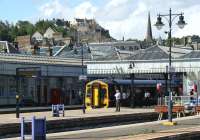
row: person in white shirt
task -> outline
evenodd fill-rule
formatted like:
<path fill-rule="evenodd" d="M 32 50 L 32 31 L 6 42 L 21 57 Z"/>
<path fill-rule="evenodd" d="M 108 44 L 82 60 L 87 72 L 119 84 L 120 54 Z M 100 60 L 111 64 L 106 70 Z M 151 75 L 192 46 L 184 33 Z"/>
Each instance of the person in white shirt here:
<path fill-rule="evenodd" d="M 116 102 L 116 112 L 120 112 L 120 104 L 121 94 L 118 89 L 117 91 L 116 89 L 116 92 L 114 96 L 115 96 Z"/>
<path fill-rule="evenodd" d="M 151 105 L 149 104 L 150 102 L 150 92 L 146 91 L 145 92 L 144 96 L 145 98 L 145 105 L 147 106 Z"/>

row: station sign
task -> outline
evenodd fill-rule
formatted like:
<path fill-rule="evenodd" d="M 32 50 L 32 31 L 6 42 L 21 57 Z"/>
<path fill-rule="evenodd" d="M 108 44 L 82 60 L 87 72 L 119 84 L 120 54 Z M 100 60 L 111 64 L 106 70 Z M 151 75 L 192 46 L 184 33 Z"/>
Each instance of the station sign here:
<path fill-rule="evenodd" d="M 87 80 L 87 75 L 80 75 L 79 78 L 79 80 Z"/>
<path fill-rule="evenodd" d="M 40 77 L 41 75 L 41 69 L 38 67 L 26 67 L 22 68 L 17 68 L 16 70 L 16 74 L 17 76 L 32 77 Z"/>

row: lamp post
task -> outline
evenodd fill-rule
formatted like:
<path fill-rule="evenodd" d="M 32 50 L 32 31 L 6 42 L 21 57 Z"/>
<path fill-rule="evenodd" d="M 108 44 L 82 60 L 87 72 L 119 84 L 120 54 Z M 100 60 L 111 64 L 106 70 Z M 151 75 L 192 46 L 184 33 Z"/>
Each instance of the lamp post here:
<path fill-rule="evenodd" d="M 83 56 L 83 44 L 81 44 L 81 75 L 79 76 L 79 80 L 81 80 L 81 85 L 82 99 L 83 97 L 82 101 L 83 99 L 82 104 L 82 109 L 84 115 L 85 113 L 85 100 L 84 85 L 84 79 L 85 81 L 87 77 L 84 75 L 84 71 Z M 79 32 L 77 29 L 77 43 L 78 41 L 77 45 L 80 46 L 80 43 Z"/>
<path fill-rule="evenodd" d="M 159 14 L 157 18 L 157 21 L 155 25 L 159 31 L 164 25 L 162 21 L 162 20 L 161 16 L 162 17 L 166 18 L 169 24 L 169 31 L 166 33 L 168 33 L 169 47 L 169 65 L 168 70 L 169 68 L 168 73 L 169 84 L 168 88 L 169 87 L 168 91 L 169 93 L 168 110 L 168 121 L 171 122 L 172 122 L 172 101 L 171 84 L 171 73 L 172 69 L 171 64 L 171 51 L 172 43 L 171 39 L 172 23 L 173 22 L 175 18 L 179 16 L 179 20 L 177 24 L 179 28 L 183 29 L 186 24 L 184 20 L 184 18 L 183 13 L 180 13 L 176 14 L 172 13 L 171 8 L 169 10 L 169 14 L 165 14 L 163 15 Z"/>
<path fill-rule="evenodd" d="M 84 79 L 82 79 L 82 89 L 83 103 L 83 114 L 85 114 L 85 99 L 84 86 Z M 81 69 L 82 75 L 84 75 L 83 62 L 83 45 L 81 45 Z"/>
<path fill-rule="evenodd" d="M 131 104 L 130 105 L 132 109 L 134 106 L 135 101 L 134 100 L 134 80 L 135 76 L 134 73 L 131 73 L 130 77 L 131 79 Z M 134 65 L 133 61 L 132 63 L 129 64 L 129 68 L 130 70 L 133 69 Z"/>
<path fill-rule="evenodd" d="M 16 97 L 15 95 L 16 101 L 16 118 L 19 118 L 20 114 L 20 110 L 19 101 L 19 96 L 20 98 L 19 93 L 19 80 L 18 67 L 16 70 Z"/>
<path fill-rule="evenodd" d="M 19 118 L 20 111 L 19 104 L 19 95 L 17 93 L 16 98 L 16 118 Z"/>

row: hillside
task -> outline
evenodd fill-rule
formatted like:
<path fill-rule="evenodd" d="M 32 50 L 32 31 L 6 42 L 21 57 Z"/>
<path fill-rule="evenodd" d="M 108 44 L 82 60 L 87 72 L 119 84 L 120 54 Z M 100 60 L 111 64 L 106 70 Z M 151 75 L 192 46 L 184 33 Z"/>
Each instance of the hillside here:
<path fill-rule="evenodd" d="M 37 31 L 42 34 L 44 34 L 46 30 L 50 27 L 56 31 L 57 32 L 62 33 L 63 38 L 64 37 L 71 37 L 73 42 L 78 40 L 78 38 L 81 40 L 87 40 L 88 42 L 92 42 L 107 41 L 112 40 L 114 39 L 110 36 L 109 31 L 100 26 L 95 20 L 82 19 L 83 22 L 84 20 L 84 24 L 83 24 L 79 22 L 75 22 L 67 21 L 63 19 L 54 19 L 50 20 L 40 20 L 33 24 L 31 22 L 27 21 L 19 21 L 15 24 L 10 23 L 7 21 L 0 21 L 0 40 L 9 41 L 9 42 L 13 42 L 17 36 L 22 36 L 29 35 L 31 36 Z M 92 21 L 92 24 L 88 23 L 88 21 Z M 80 29 L 84 29 L 85 30 L 80 30 Z"/>

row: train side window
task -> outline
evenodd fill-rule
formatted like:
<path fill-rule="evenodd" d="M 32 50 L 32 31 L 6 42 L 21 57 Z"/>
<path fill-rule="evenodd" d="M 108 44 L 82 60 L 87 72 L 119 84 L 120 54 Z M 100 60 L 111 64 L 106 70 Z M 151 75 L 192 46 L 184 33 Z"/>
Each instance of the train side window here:
<path fill-rule="evenodd" d="M 92 95 L 91 88 L 88 88 L 87 91 L 87 97 L 91 97 Z"/>
<path fill-rule="evenodd" d="M 106 95 L 106 89 L 102 89 L 101 92 L 101 97 L 104 97 L 105 99 Z"/>

